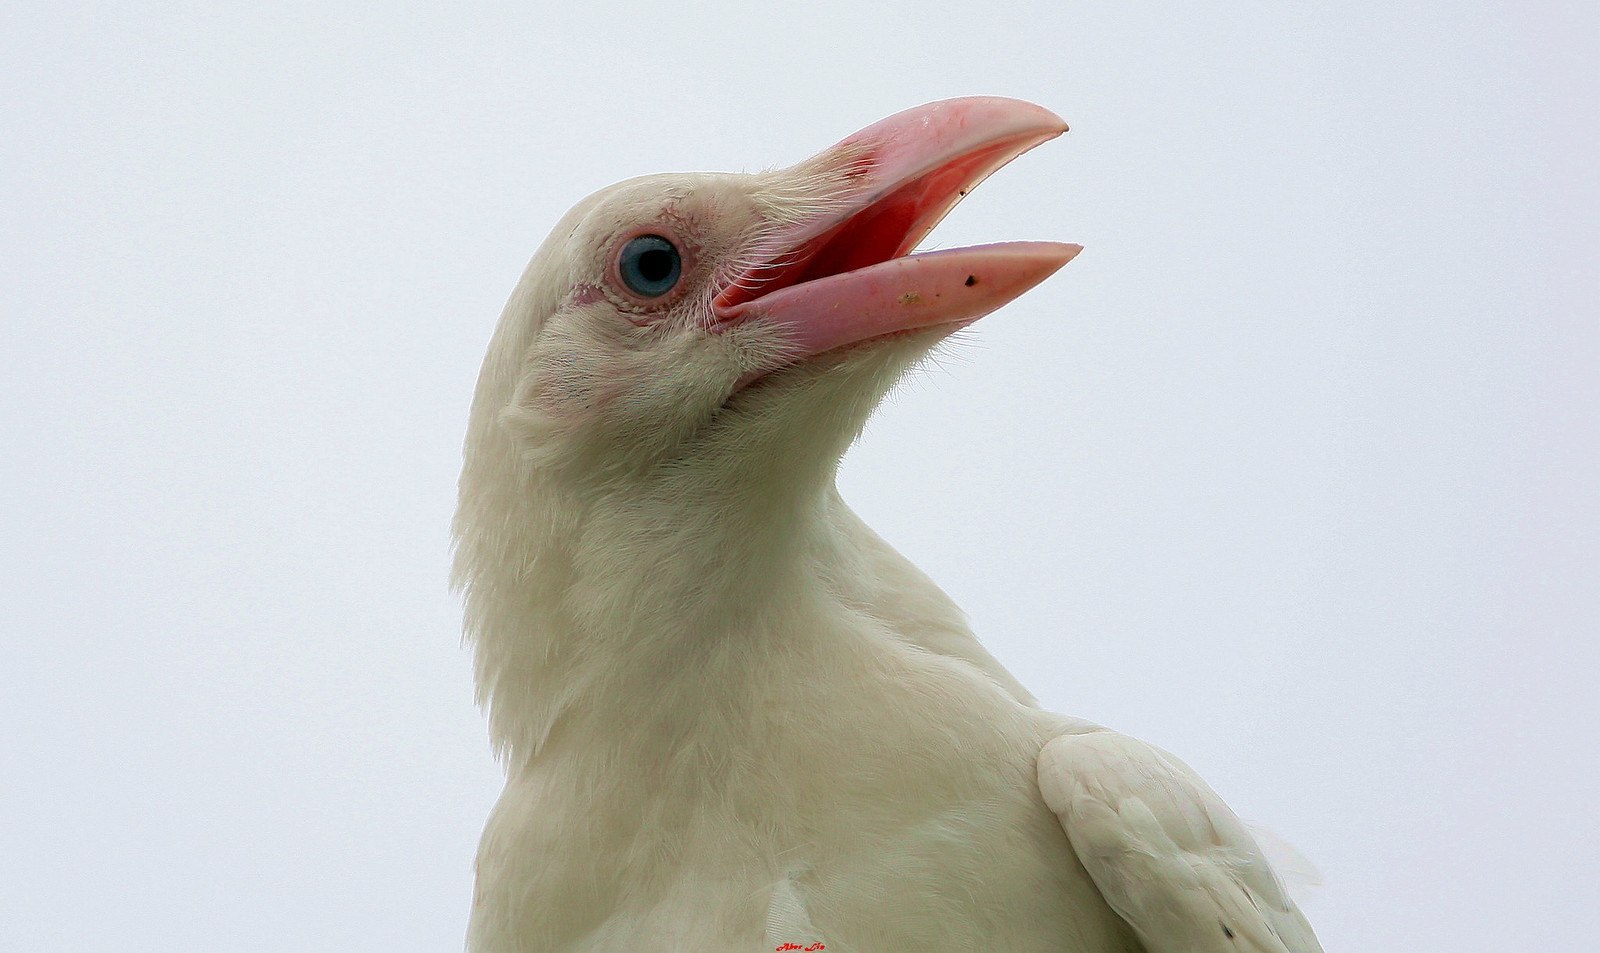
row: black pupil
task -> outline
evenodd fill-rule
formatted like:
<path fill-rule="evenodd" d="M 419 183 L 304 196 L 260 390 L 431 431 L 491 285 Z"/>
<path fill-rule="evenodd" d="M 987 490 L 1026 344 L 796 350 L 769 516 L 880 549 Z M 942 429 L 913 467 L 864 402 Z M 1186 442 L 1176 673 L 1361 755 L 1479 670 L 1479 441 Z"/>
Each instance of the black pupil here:
<path fill-rule="evenodd" d="M 653 283 L 659 283 L 670 277 L 674 263 L 672 253 L 664 249 L 653 248 L 642 253 L 638 259 L 638 272 L 647 281 Z"/>

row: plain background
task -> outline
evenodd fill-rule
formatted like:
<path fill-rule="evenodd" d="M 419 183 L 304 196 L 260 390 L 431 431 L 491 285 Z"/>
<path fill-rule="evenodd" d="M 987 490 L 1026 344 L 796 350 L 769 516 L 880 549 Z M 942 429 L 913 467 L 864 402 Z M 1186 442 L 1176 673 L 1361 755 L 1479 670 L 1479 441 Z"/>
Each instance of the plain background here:
<path fill-rule="evenodd" d="M 1 15 L 0 418 L 0 949 L 14 951 L 434 951 L 460 948 L 477 834 L 498 787 L 446 583 L 449 521 L 466 409 L 484 344 L 521 267 L 557 216 L 585 193 L 635 173 L 786 165 L 895 110 L 975 92 L 1025 97 L 1063 113 L 1074 129 L 995 176 L 932 237 L 942 246 L 1018 238 L 1076 240 L 1088 249 L 1057 277 L 978 327 L 890 399 L 842 470 L 842 490 L 872 525 L 950 589 L 995 652 L 1051 707 L 1102 721 L 1181 753 L 1240 811 L 1296 845 L 1324 875 L 1305 907 L 1330 950 L 1534 953 L 1590 948 L 1600 929 L 1600 728 L 1596 702 L 1600 412 L 1600 195 L 1595 174 L 1600 8 L 1591 2 L 921 3 L 639 4 L 10 4 Z"/>

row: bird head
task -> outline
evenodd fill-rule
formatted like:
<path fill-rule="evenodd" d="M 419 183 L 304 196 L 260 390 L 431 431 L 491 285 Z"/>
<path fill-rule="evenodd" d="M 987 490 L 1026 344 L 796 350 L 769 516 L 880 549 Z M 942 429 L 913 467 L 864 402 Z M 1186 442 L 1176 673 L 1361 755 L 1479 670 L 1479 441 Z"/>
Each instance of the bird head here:
<path fill-rule="evenodd" d="M 629 180 L 584 199 L 561 220 L 527 267 L 489 344 L 469 422 L 455 525 L 454 583 L 465 595 L 467 639 L 475 645 L 478 691 L 500 751 L 537 752 L 562 712 L 604 678 L 629 684 L 594 697 L 655 698 L 654 680 L 721 646 L 736 659 L 762 641 L 707 639 L 712 631 L 786 631 L 792 609 L 834 591 L 852 604 L 874 600 L 874 570 L 922 593 L 917 604 L 954 618 L 957 610 L 911 568 L 883 570 L 884 553 L 832 492 L 836 464 L 889 387 L 940 340 L 1016 297 L 1073 258 L 1078 245 L 1020 242 L 912 253 L 937 222 L 991 172 L 1067 127 L 1041 107 L 1006 99 L 969 98 L 920 106 L 876 123 L 793 167 L 755 174 L 672 174 Z"/>
<path fill-rule="evenodd" d="M 944 337 L 1018 296 L 1074 257 L 1079 245 L 1015 242 L 913 254 L 914 247 L 979 181 L 1023 152 L 1066 131 L 1065 123 L 1044 108 L 1008 99 L 977 97 L 919 106 L 874 124 L 796 166 L 755 174 L 665 174 L 628 180 L 586 198 L 563 218 L 534 257 L 504 312 L 480 377 L 469 438 L 468 465 L 514 462 L 522 478 L 582 495 L 671 481 L 684 491 L 750 483 L 814 485 L 827 477 L 880 398 L 906 369 Z"/>

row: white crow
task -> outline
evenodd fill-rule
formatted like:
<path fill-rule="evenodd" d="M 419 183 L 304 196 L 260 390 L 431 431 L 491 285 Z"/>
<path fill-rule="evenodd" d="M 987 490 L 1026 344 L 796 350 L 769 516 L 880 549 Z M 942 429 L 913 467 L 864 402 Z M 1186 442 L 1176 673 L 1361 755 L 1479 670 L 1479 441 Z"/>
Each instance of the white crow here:
<path fill-rule="evenodd" d="M 1319 951 L 1318 943 L 1245 829 L 1207 785 L 1167 752 L 1081 720 L 1049 713 L 978 643 L 952 600 L 853 515 L 833 486 L 838 461 L 887 390 L 944 337 L 1018 296 L 1074 257 L 1078 245 L 1022 242 L 909 254 L 937 222 L 990 172 L 1067 128 L 1052 112 L 1015 100 L 971 97 L 922 106 L 883 120 L 795 167 L 758 174 L 668 174 L 630 180 L 588 197 L 562 219 L 524 272 L 489 346 L 471 413 L 457 519 L 456 583 L 463 589 L 480 699 L 508 779 L 482 837 L 468 944 L 475 953 L 826 950 L 831 953 Z"/>

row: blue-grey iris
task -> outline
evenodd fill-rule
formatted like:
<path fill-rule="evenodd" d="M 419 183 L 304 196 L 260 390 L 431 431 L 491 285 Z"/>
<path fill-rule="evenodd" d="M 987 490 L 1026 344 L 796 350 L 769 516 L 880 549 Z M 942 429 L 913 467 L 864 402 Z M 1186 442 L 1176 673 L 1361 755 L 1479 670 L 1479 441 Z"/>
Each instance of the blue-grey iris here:
<path fill-rule="evenodd" d="M 619 269 L 622 280 L 631 291 L 643 297 L 652 298 L 662 296 L 673 289 L 681 278 L 682 264 L 680 252 L 669 240 L 657 235 L 643 235 L 630 240 L 622 249 L 619 260 Z"/>

